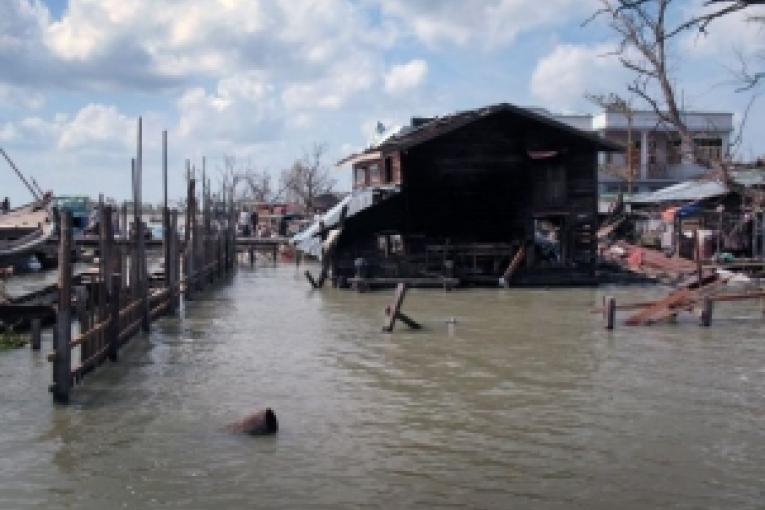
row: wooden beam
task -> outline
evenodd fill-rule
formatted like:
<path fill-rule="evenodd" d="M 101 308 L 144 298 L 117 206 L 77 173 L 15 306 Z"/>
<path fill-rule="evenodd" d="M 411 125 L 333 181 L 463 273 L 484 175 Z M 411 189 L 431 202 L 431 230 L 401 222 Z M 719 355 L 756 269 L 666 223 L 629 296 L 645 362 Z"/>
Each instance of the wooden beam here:
<path fill-rule="evenodd" d="M 386 307 L 387 323 L 382 327 L 383 332 L 392 332 L 395 324 L 396 320 L 400 320 L 413 329 L 422 329 L 421 325 L 405 314 L 401 310 L 404 299 L 408 290 L 408 286 L 404 283 L 399 283 L 396 288 L 396 290 L 392 304 Z"/>

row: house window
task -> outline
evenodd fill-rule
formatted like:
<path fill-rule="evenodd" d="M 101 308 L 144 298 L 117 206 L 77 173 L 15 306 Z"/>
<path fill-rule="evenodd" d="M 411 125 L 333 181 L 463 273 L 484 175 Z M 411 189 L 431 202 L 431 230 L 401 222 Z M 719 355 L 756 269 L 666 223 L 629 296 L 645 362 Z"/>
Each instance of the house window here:
<path fill-rule="evenodd" d="M 722 146 L 722 140 L 719 138 L 696 138 L 694 141 L 697 157 L 704 162 L 710 162 L 721 161 L 723 155 Z"/>
<path fill-rule="evenodd" d="M 679 139 L 668 140 L 667 147 L 667 163 L 671 165 L 676 165 L 681 163 L 681 143 Z"/>
<path fill-rule="evenodd" d="M 378 164 L 371 164 L 369 168 L 369 179 L 368 184 L 380 184 L 380 169 Z"/>
<path fill-rule="evenodd" d="M 392 168 L 392 157 L 386 157 L 384 161 L 384 183 L 390 183 L 393 181 Z"/>
<path fill-rule="evenodd" d="M 365 167 L 358 167 L 354 169 L 355 174 L 354 181 L 357 186 L 363 186 L 367 184 L 367 173 Z"/>

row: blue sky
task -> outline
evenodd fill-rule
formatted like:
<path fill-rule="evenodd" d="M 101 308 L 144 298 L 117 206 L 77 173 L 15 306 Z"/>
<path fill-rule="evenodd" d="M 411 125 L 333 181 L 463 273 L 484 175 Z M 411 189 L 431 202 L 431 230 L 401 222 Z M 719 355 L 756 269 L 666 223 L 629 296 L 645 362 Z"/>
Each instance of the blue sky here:
<path fill-rule="evenodd" d="M 2 0 L 0 10 L 0 145 L 40 184 L 61 194 L 102 192 L 119 200 L 128 197 L 130 160 L 134 153 L 136 117 L 143 115 L 145 139 L 144 198 L 158 202 L 161 130 L 170 131 L 170 196 L 182 195 L 183 158 L 190 158 L 199 166 L 206 155 L 210 173 L 217 178 L 225 154 L 236 156 L 238 163 L 277 174 L 314 143 L 326 143 L 328 164 L 365 145 L 378 121 L 391 125 L 406 123 L 410 116 L 441 114 L 501 101 L 544 107 L 552 111 L 586 112 L 595 110 L 584 98 L 585 92 L 623 92 L 630 77 L 613 58 L 603 56 L 617 41 L 602 22 L 580 26 L 599 0 L 262 0 Z M 672 43 L 673 78 L 688 108 L 730 111 L 740 117 L 752 94 L 735 93 L 729 69 L 737 66 L 736 53 L 764 66 L 765 30 L 736 15 L 714 23 L 705 37 L 687 33 Z M 765 152 L 765 97 L 753 106 L 738 155 L 746 159 Z M 28 194 L 7 169 L 0 170 L 0 196 L 9 195 L 15 203 L 28 200 Z M 675 1 L 672 15 L 675 20 L 698 8 L 700 0 Z M 341 188 L 350 186 L 347 171 L 335 170 Z"/>

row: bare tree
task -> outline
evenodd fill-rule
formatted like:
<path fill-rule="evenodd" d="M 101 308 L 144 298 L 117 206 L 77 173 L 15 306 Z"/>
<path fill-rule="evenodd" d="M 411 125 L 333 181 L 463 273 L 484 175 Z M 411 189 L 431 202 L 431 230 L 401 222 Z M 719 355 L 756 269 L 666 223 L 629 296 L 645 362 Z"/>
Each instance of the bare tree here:
<path fill-rule="evenodd" d="M 710 9 L 675 26 L 668 26 L 668 9 L 673 0 L 600 0 L 601 6 L 584 24 L 601 17 L 607 18 L 609 25 L 621 38 L 619 45 L 614 52 L 623 66 L 634 73 L 634 80 L 627 86 L 628 90 L 648 104 L 660 120 L 676 129 L 680 140 L 680 152 L 684 162 L 696 162 L 693 139 L 680 110 L 671 78 L 667 52 L 667 42 L 685 30 L 696 29 L 704 33 L 712 20 L 760 3 L 764 0 L 707 0 L 704 5 Z M 754 83 L 760 79 L 753 75 Z"/>
<path fill-rule="evenodd" d="M 280 193 L 274 191 L 271 182 L 271 175 L 266 171 L 251 169 L 246 169 L 241 175 L 242 180 L 246 186 L 246 192 L 249 197 L 258 202 L 270 202 L 276 199 Z"/>
<path fill-rule="evenodd" d="M 633 130 L 634 110 L 630 100 L 625 99 L 616 93 L 611 93 L 607 95 L 599 94 L 591 94 L 587 93 L 586 98 L 608 112 L 615 112 L 623 114 L 627 121 L 627 140 L 626 169 L 619 169 L 611 168 L 607 169 L 627 179 L 627 193 L 632 194 L 634 178 L 634 171 L 632 158 L 633 142 Z M 619 170 L 627 170 L 623 173 Z"/>
<path fill-rule="evenodd" d="M 330 175 L 329 170 L 321 161 L 327 147 L 323 144 L 314 144 L 310 152 L 306 152 L 303 157 L 293 162 L 290 168 L 283 171 L 281 177 L 282 186 L 287 193 L 309 212 L 313 210 L 315 198 L 324 193 L 331 192 L 334 187 L 336 180 Z"/>
<path fill-rule="evenodd" d="M 249 160 L 243 161 L 232 155 L 224 155 L 224 167 L 222 173 L 223 181 L 229 183 L 234 191 L 236 199 L 240 200 L 245 199 L 260 202 L 270 202 L 276 200 L 280 194 L 282 190 L 274 190 L 271 183 L 271 176 L 268 171 L 256 169 Z"/>

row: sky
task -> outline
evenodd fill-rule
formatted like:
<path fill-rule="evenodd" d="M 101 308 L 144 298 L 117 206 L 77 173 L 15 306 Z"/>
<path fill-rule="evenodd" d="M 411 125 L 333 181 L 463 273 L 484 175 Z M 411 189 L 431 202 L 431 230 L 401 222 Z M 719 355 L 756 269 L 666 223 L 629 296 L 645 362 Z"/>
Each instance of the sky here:
<path fill-rule="evenodd" d="M 317 143 L 326 145 L 325 159 L 342 189 L 350 189 L 349 169 L 334 169 L 333 162 L 366 146 L 378 122 L 391 126 L 406 124 L 412 116 L 441 115 L 500 102 L 539 107 L 560 113 L 593 112 L 596 108 L 584 98 L 586 93 L 624 92 L 631 76 L 610 53 L 619 40 L 602 20 L 581 26 L 598 3 L 592 0 L 0 0 L 0 143 L 21 170 L 58 194 L 82 194 L 127 199 L 130 193 L 130 159 L 135 155 L 137 118 L 142 115 L 144 138 L 144 200 L 158 203 L 161 198 L 161 131 L 168 130 L 170 198 L 181 198 L 186 157 L 200 169 L 203 155 L 214 183 L 219 178 L 225 156 L 234 156 L 239 165 L 270 172 L 274 177 Z M 765 29 L 733 14 L 710 25 L 707 35 L 687 32 L 670 44 L 672 78 L 686 109 L 732 112 L 739 121 L 754 93 L 736 92 L 732 70 L 738 67 L 738 56 L 765 67 Z M 737 155 L 747 160 L 765 152 L 765 96 L 752 104 Z M 32 196 L 0 160 L 0 196 L 10 196 L 13 205 L 28 201 Z M 674 0 L 672 21 L 696 12 L 703 0 Z"/>

